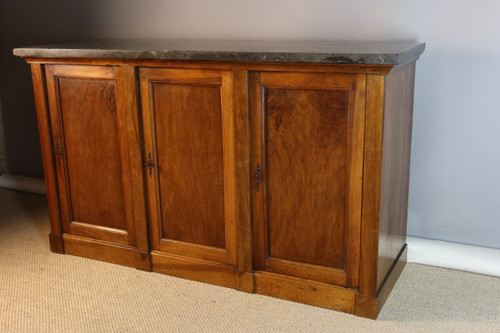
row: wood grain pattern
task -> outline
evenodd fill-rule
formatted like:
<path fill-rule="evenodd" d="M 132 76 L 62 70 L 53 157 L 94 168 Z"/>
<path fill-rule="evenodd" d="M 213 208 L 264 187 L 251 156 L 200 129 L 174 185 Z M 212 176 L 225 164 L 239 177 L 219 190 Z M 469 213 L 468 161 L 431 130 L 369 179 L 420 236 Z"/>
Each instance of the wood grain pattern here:
<path fill-rule="evenodd" d="M 384 95 L 384 81 L 385 77 L 381 75 L 368 75 L 366 87 L 366 116 L 363 183 L 362 217 L 361 240 L 359 294 L 374 296 L 376 289 L 376 278 L 377 274 L 379 217 L 380 205 L 380 192 L 382 157 L 382 142 Z"/>
<path fill-rule="evenodd" d="M 245 272 L 237 272 L 236 275 L 236 287 L 235 287 L 237 290 L 249 293 L 254 293 L 255 287 L 255 281 L 254 275 L 253 273 Z"/>
<path fill-rule="evenodd" d="M 50 126 L 52 134 L 52 142 L 53 146 L 51 151 L 55 162 L 56 179 L 56 183 L 58 187 L 58 194 L 59 212 L 61 219 L 61 225 L 64 233 L 70 233 L 70 224 L 72 220 L 70 213 L 70 201 L 68 188 L 66 178 L 66 172 L 63 158 L 65 154 L 63 141 L 64 137 L 64 133 L 62 128 L 60 112 L 60 103 L 58 95 L 59 90 L 57 82 L 57 77 L 54 76 L 54 65 L 45 65 L 45 71 L 47 90 L 47 96 L 49 104 L 50 120 Z"/>
<path fill-rule="evenodd" d="M 47 96 L 47 88 L 45 80 L 44 66 L 39 64 L 32 64 L 31 69 L 37 115 L 39 136 L 42 153 L 42 159 L 44 174 L 51 227 L 50 241 L 51 251 L 58 253 L 64 253 L 64 245 L 61 236 L 63 231 L 59 207 L 56 168 L 54 157 L 55 155 L 52 150 L 53 145 L 48 101 Z"/>
<path fill-rule="evenodd" d="M 377 291 L 375 296 L 362 294 L 356 294 L 354 315 L 372 319 L 376 319 L 396 283 L 404 268 L 407 260 L 407 247 L 406 243 L 394 261 L 387 274 L 386 277 Z"/>
<path fill-rule="evenodd" d="M 135 249 L 135 268 L 139 270 L 148 271 L 152 271 L 152 260 L 150 252 L 144 252 L 137 249 Z"/>
<path fill-rule="evenodd" d="M 249 272 L 253 271 L 252 262 L 251 217 L 250 195 L 251 191 L 250 168 L 250 132 L 249 93 L 248 88 L 249 76 L 247 71 L 237 70 L 233 72 L 234 109 L 235 123 L 235 137 L 236 183 L 236 213 L 238 245 L 238 270 L 241 272 Z"/>
<path fill-rule="evenodd" d="M 348 95 L 344 90 L 336 92 L 316 90 L 266 88 L 264 97 L 265 113 L 265 166 L 267 210 L 267 218 L 269 253 L 271 257 L 330 267 L 342 268 L 344 261 L 344 219 L 345 213 L 347 112 L 346 108 Z"/>
<path fill-rule="evenodd" d="M 376 293 L 377 301 L 377 314 L 379 313 L 388 298 L 390 293 L 394 287 L 406 264 L 407 260 L 408 247 L 405 243 L 401 250 L 395 258 L 392 265 L 389 269 L 385 277 Z"/>
<path fill-rule="evenodd" d="M 386 300 L 406 262 L 405 240 L 415 59 L 396 67 L 376 66 L 100 59 L 52 59 L 26 59 L 31 61 L 51 219 L 50 243 L 53 250 L 186 278 L 375 318 Z M 258 191 L 256 174 L 257 164 L 261 171 Z M 151 173 L 145 164 L 151 155 Z"/>
<path fill-rule="evenodd" d="M 157 239 L 153 244 L 153 248 L 164 252 L 215 261 L 236 263 L 237 256 L 236 245 L 236 193 L 233 84 L 231 72 L 200 70 L 140 69 L 142 110 L 146 147 L 155 162 L 155 172 L 148 176 L 148 183 L 153 230 L 152 237 Z"/>
<path fill-rule="evenodd" d="M 415 62 L 386 76 L 384 91 L 385 98 L 384 109 L 383 147 L 382 160 L 380 219 L 378 253 L 377 284 L 377 289 L 388 273 L 396 258 L 406 242 L 406 232 L 408 205 L 409 177 L 412 128 Z"/>
<path fill-rule="evenodd" d="M 129 244 L 129 239 L 128 234 L 125 230 L 90 224 L 82 222 L 73 221 L 70 225 L 71 234 L 84 237 L 92 238 L 115 243 L 120 244 Z"/>
<path fill-rule="evenodd" d="M 360 204 L 364 117 L 364 77 L 354 77 L 347 75 L 324 75 L 297 73 L 262 73 L 252 76 L 252 84 L 258 87 L 251 87 L 252 105 L 253 168 L 261 164 L 263 172 L 261 190 L 254 185 L 254 260 L 256 268 L 331 283 L 347 285 L 346 268 L 353 277 L 349 277 L 349 284 L 357 283 L 356 260 L 359 247 Z M 354 252 L 348 258 L 346 252 Z M 346 228 L 347 222 L 353 226 Z"/>
<path fill-rule="evenodd" d="M 233 75 L 232 71 L 222 71 L 221 99 L 222 129 L 223 163 L 224 190 L 223 197 L 224 204 L 225 246 L 230 264 L 237 264 L 237 215 L 237 210 L 236 206 L 239 201 L 237 187 L 236 161 L 235 116 Z"/>
<path fill-rule="evenodd" d="M 346 172 L 347 188 L 346 216 L 345 239 L 346 246 L 345 257 L 345 264 L 348 271 L 346 285 L 353 287 L 359 286 L 360 240 L 362 216 L 363 157 L 364 151 L 366 108 L 366 75 L 359 74 L 352 77 L 354 88 L 349 101 L 350 109 L 348 115 L 348 128 L 347 145 L 349 153 L 346 158 L 347 174 Z"/>
<path fill-rule="evenodd" d="M 222 72 L 210 69 L 191 69 L 161 68 L 140 68 L 140 74 L 142 78 L 146 78 L 151 82 L 164 83 L 185 85 L 200 86 L 222 86 Z"/>
<path fill-rule="evenodd" d="M 154 110 L 151 101 L 150 83 L 148 79 L 148 72 L 143 72 L 142 67 L 139 71 L 139 93 L 140 107 L 139 112 L 142 119 L 143 144 L 142 159 L 144 168 L 144 176 L 146 188 L 147 208 L 147 212 L 149 220 L 149 244 L 151 250 L 160 250 L 161 233 L 160 206 L 158 203 L 160 199 L 159 194 L 159 189 L 157 185 L 157 157 L 155 153 L 155 139 L 154 116 Z M 146 168 L 146 162 L 150 162 L 150 167 Z"/>
<path fill-rule="evenodd" d="M 163 252 L 172 254 L 179 255 L 196 258 L 200 259 L 225 263 L 229 262 L 233 262 L 232 257 L 228 255 L 228 250 L 216 247 L 198 244 L 167 239 L 163 238 L 160 242 L 159 250 Z"/>
<path fill-rule="evenodd" d="M 24 59 L 29 63 L 38 64 L 42 63 L 61 64 L 71 64 L 109 66 L 159 67 L 168 68 L 204 69 L 231 70 L 262 71 L 281 71 L 316 73 L 377 74 L 388 74 L 394 66 L 390 65 L 344 64 L 312 64 L 290 63 L 260 62 L 197 61 L 130 59 L 103 59 L 81 58 L 32 58 L 28 57 Z M 401 64 L 397 66 L 402 68 L 406 64 Z M 417 59 L 411 59 L 412 62 Z"/>
<path fill-rule="evenodd" d="M 59 199 L 64 231 L 66 233 L 122 244 L 135 245 L 135 239 L 133 209 L 133 199 L 131 191 L 131 174 L 129 154 L 134 153 L 134 149 L 128 145 L 128 124 L 126 120 L 127 109 L 125 103 L 117 103 L 117 99 L 121 99 L 125 91 L 121 89 L 117 98 L 114 76 L 114 69 L 110 67 L 86 66 L 69 66 L 47 65 L 46 70 L 48 99 L 50 107 L 51 128 L 54 142 L 52 151 L 54 155 L 58 180 Z"/>
<path fill-rule="evenodd" d="M 154 99 L 157 155 L 161 204 L 163 238 L 177 240 L 221 248 L 225 248 L 223 159 L 221 106 L 220 101 L 220 86 L 196 86 L 154 83 L 152 88 Z"/>
<path fill-rule="evenodd" d="M 278 272 L 281 274 L 319 281 L 344 286 L 346 286 L 347 282 L 347 274 L 343 268 L 337 268 L 327 267 L 319 265 L 315 265 L 302 262 L 275 258 L 271 256 L 265 260 L 265 266 L 263 270 L 271 272 Z"/>
<path fill-rule="evenodd" d="M 68 234 L 64 234 L 63 236 L 66 253 L 82 257 L 103 261 L 126 266 L 131 267 L 135 267 L 135 251 L 134 247 L 127 245 L 115 244 L 108 242 Z"/>
<path fill-rule="evenodd" d="M 107 80 L 114 80 L 114 67 L 108 66 L 89 66 L 67 65 L 60 65 L 51 67 L 53 75 L 57 77 L 76 78 L 88 79 Z"/>
<path fill-rule="evenodd" d="M 344 288 L 314 281 L 310 281 L 282 275 L 265 272 L 257 272 L 255 275 L 255 292 L 259 294 L 275 297 L 316 306 L 350 313 L 354 312 L 355 293 L 353 289 Z"/>
<path fill-rule="evenodd" d="M 140 128 L 140 116 L 138 112 L 138 105 L 136 89 L 136 77 L 135 68 L 131 66 L 120 66 L 115 69 L 115 78 L 116 103 L 117 109 L 122 111 L 121 123 L 122 135 L 126 132 L 126 137 L 122 139 L 123 143 L 121 147 L 127 147 L 128 151 L 127 156 L 129 160 L 128 169 L 128 174 L 121 175 L 123 177 L 129 177 L 129 182 L 130 199 L 125 205 L 131 210 L 126 216 L 130 216 L 133 227 L 128 227 L 136 231 L 131 238 L 136 246 L 136 268 L 149 271 L 151 268 L 151 264 L 147 217 L 146 211 L 144 169 L 142 146 L 142 138 Z M 126 153 L 122 149 L 122 156 Z"/>
<path fill-rule="evenodd" d="M 361 317 L 373 319 L 376 319 L 377 315 L 377 298 L 373 296 L 362 294 L 356 294 L 355 301 L 355 307 L 354 314 Z"/>
<path fill-rule="evenodd" d="M 258 191 L 257 188 L 262 179 L 257 180 L 257 167 L 263 166 L 263 134 L 262 127 L 263 123 L 262 104 L 262 90 L 260 82 L 261 76 L 261 72 L 250 72 L 249 77 L 249 101 L 251 146 L 251 163 L 250 167 L 251 177 L 251 190 L 252 220 L 252 256 L 254 269 L 263 269 L 265 266 L 265 260 L 268 249 L 267 245 L 268 241 L 266 226 L 263 222 L 266 216 L 264 200 L 265 196 L 265 187 Z"/>
<path fill-rule="evenodd" d="M 410 63 L 387 76 L 369 75 L 367 79 L 367 111 L 363 185 L 363 221 L 361 237 L 360 288 L 360 293 L 374 297 L 378 289 L 386 277 L 398 255 L 405 243 L 407 210 L 412 107 L 413 103 L 414 63 Z"/>
<path fill-rule="evenodd" d="M 200 259 L 187 258 L 182 256 L 178 256 L 161 252 L 152 251 L 153 271 L 188 279 L 232 288 L 236 288 L 236 271 L 234 267 L 230 265 L 220 264 L 209 261 L 205 261 Z"/>
<path fill-rule="evenodd" d="M 131 161 L 130 156 L 135 153 L 135 157 L 138 155 L 133 146 L 130 146 L 128 137 L 129 133 L 129 127 L 134 125 L 128 120 L 131 105 L 133 107 L 132 100 L 128 100 L 125 96 L 127 96 L 126 92 L 122 89 L 117 90 L 117 81 L 122 79 L 117 77 L 117 74 L 122 74 L 122 72 L 116 73 L 116 69 L 114 69 L 114 85 L 115 95 L 116 123 L 120 162 L 119 165 L 121 173 L 121 184 L 123 188 L 123 197 L 122 197 L 124 209 L 126 227 L 128 239 L 128 244 L 132 245 L 136 245 L 136 239 L 134 215 L 134 201 L 137 200 L 133 195 L 132 190 L 132 173 L 131 162 L 137 163 L 137 161 Z M 133 86 L 129 86 L 127 90 L 133 90 Z"/>
<path fill-rule="evenodd" d="M 325 90 L 330 91 L 338 90 L 343 91 L 350 88 L 352 79 L 350 74 L 322 75 L 314 75 L 311 73 L 286 73 L 283 71 L 278 72 L 268 72 L 262 73 L 260 80 L 261 85 L 267 88 L 281 88 L 285 87 L 297 89 L 311 89 L 323 91 Z"/>
<path fill-rule="evenodd" d="M 64 147 L 69 195 L 71 199 L 70 212 L 71 220 L 101 225 L 114 228 L 126 230 L 126 218 L 121 175 L 119 143 L 114 92 L 114 82 L 107 80 L 83 80 L 64 78 L 59 78 L 58 83 L 59 91 L 61 124 L 64 129 Z"/>

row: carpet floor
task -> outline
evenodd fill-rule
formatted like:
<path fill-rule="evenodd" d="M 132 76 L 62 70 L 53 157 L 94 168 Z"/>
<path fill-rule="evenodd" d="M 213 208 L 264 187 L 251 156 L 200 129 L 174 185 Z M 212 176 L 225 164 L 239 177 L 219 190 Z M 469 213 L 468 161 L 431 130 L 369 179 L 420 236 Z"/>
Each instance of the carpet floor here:
<path fill-rule="evenodd" d="M 500 332 L 500 278 L 414 264 L 407 265 L 377 320 L 371 320 L 320 308 L 181 279 L 73 256 L 50 253 L 48 244 L 49 222 L 46 197 L 0 189 L 0 332 L 387 332 Z"/>

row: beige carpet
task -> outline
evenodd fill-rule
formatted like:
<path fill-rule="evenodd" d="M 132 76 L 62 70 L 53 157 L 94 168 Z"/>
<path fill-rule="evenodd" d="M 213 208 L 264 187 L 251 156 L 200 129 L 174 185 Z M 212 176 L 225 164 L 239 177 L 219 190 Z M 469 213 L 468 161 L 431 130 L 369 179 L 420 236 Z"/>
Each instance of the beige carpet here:
<path fill-rule="evenodd" d="M 500 279 L 486 276 L 408 263 L 378 319 L 374 321 L 328 310 L 258 295 L 247 294 L 224 288 L 76 257 L 51 253 L 48 248 L 49 225 L 45 197 L 38 196 L 0 189 L 0 332 L 301 332 L 500 332 Z"/>

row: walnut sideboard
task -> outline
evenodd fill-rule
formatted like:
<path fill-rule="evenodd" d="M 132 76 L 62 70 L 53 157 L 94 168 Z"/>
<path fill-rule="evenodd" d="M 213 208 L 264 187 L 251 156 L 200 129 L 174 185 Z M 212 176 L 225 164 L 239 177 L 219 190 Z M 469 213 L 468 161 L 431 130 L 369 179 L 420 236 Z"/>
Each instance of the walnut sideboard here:
<path fill-rule="evenodd" d="M 168 40 L 121 41 L 117 40 L 14 49 L 14 53 L 31 63 L 51 223 L 50 245 L 53 252 L 76 255 L 323 307 L 375 319 L 406 263 L 406 230 L 415 63 L 426 45 L 422 43 L 274 42 Z"/>

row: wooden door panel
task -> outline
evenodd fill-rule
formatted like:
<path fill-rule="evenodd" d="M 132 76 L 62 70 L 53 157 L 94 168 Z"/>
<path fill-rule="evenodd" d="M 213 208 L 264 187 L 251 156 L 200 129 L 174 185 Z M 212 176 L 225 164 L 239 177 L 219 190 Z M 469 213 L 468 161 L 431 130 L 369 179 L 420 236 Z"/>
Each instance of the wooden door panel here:
<path fill-rule="evenodd" d="M 157 130 L 156 137 L 160 200 L 161 202 L 162 238 L 176 240 L 220 248 L 225 248 L 223 163 L 222 140 L 222 122 L 220 100 L 220 86 L 199 86 L 157 83 L 152 86 L 155 106 L 155 126 Z"/>
<path fill-rule="evenodd" d="M 59 80 L 60 109 L 64 131 L 64 144 L 69 191 L 71 195 L 71 203 L 72 221 L 76 221 L 100 225 L 113 228 L 127 230 L 123 196 L 123 187 L 121 177 L 120 156 L 115 106 L 114 85 L 113 80 L 95 80 L 68 78 L 61 77 Z"/>
<path fill-rule="evenodd" d="M 253 102 L 252 119 L 252 156 L 254 167 L 258 164 L 261 171 L 259 188 L 254 187 L 254 263 L 257 269 L 344 285 L 352 285 L 356 258 L 352 258 L 353 252 L 359 252 L 359 235 L 355 234 L 360 223 L 359 202 L 353 195 L 359 186 L 357 181 L 362 163 L 362 141 L 353 140 L 354 121 L 355 99 L 358 95 L 354 88 L 357 82 L 350 75 L 336 74 L 280 73 L 252 73 L 251 97 Z M 363 123 L 356 123 L 356 135 L 363 135 L 359 128 Z M 356 117 L 356 121 L 364 119 L 362 115 Z"/>
<path fill-rule="evenodd" d="M 135 240 L 132 211 L 128 203 L 132 202 L 129 180 L 130 176 L 128 166 L 129 162 L 126 132 L 123 111 L 116 108 L 115 80 L 113 67 L 97 66 L 79 66 L 53 65 L 46 68 L 48 92 L 56 156 L 56 160 L 63 226 L 66 233 L 118 243 L 133 245 Z"/>
<path fill-rule="evenodd" d="M 163 252 L 234 264 L 236 260 L 235 212 L 232 201 L 235 195 L 234 177 L 235 173 L 234 152 L 234 122 L 232 98 L 231 71 L 175 69 L 140 68 L 140 80 L 142 107 L 146 152 L 154 161 L 155 168 L 148 176 L 148 187 L 152 225 L 153 248 Z"/>
<path fill-rule="evenodd" d="M 264 101 L 266 109 L 264 122 L 265 126 L 266 158 L 265 162 L 267 208 L 267 218 L 269 237 L 269 253 L 271 257 L 330 267 L 343 267 L 344 224 L 345 200 L 346 113 L 347 93 L 343 91 L 307 90 L 276 88 L 265 89 Z"/>

